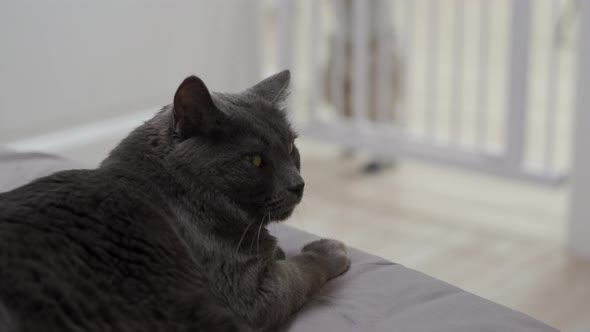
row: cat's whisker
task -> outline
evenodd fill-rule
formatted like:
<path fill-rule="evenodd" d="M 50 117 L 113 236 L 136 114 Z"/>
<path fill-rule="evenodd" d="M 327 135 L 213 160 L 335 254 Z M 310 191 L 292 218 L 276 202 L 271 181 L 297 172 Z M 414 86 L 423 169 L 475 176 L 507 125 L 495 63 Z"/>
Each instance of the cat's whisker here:
<path fill-rule="evenodd" d="M 263 217 L 258 230 L 257 241 L 257 258 L 259 258 L 259 247 L 260 235 L 262 227 L 264 224 L 264 217 Z M 270 212 L 268 215 L 270 221 Z"/>
<path fill-rule="evenodd" d="M 252 250 L 257 237 L 255 236 L 253 237 L 252 238 L 249 249 Z M 263 218 L 262 222 L 264 220 L 264 216 Z"/>
<path fill-rule="evenodd" d="M 254 221 L 255 219 L 255 217 L 254 216 L 247 226 L 240 239 L 236 248 L 235 253 L 236 255 L 242 242 L 248 230 Z"/>

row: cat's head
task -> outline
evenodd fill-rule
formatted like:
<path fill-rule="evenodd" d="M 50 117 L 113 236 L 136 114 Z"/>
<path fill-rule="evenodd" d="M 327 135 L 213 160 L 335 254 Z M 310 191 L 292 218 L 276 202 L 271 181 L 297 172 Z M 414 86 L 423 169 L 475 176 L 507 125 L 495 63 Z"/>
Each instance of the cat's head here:
<path fill-rule="evenodd" d="M 290 80 L 290 71 L 283 71 L 264 80 L 252 87 L 239 93 L 230 94 L 220 93 L 210 93 L 204 82 L 194 76 L 186 78 L 179 87 L 174 97 L 173 124 L 175 141 L 173 149 L 169 156 L 183 173 L 183 179 L 195 178 L 207 190 L 221 194 L 228 198 L 251 217 L 277 221 L 286 219 L 301 200 L 303 194 L 304 182 L 300 174 L 300 157 L 295 142 L 296 136 L 289 123 L 283 108 Z"/>

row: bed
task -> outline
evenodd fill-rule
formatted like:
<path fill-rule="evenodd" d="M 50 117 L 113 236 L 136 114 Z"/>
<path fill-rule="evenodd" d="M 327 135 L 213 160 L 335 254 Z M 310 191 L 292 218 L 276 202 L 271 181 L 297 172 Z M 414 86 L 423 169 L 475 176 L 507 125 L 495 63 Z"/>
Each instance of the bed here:
<path fill-rule="evenodd" d="M 553 328 L 525 315 L 489 301 L 421 273 L 364 252 L 351 248 L 352 264 L 350 270 L 344 275 L 329 282 L 314 299 L 303 308 L 283 327 L 282 331 L 297 332 L 333 331 L 348 332 L 356 331 L 437 332 L 499 331 L 506 332 L 558 331 Z M 51 154 L 14 152 L 0 147 L 0 192 L 6 191 L 39 177 L 59 170 L 76 167 L 76 163 Z M 279 239 L 280 244 L 288 255 L 296 254 L 303 245 L 318 237 L 283 224 L 272 226 L 271 230 Z"/>

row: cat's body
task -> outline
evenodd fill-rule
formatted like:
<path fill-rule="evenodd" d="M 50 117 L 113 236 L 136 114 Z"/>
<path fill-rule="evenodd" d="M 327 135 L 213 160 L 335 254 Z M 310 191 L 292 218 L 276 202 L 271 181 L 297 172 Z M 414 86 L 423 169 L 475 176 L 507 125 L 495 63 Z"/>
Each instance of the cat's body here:
<path fill-rule="evenodd" d="M 127 175 L 112 171 L 76 171 L 58 173 L 0 196 L 2 210 L 0 222 L 0 265 L 1 299 L 19 330 L 63 330 L 108 331 L 172 330 L 175 319 L 168 308 L 203 304 L 205 277 L 201 269 L 191 268 L 189 253 L 178 240 L 174 230 L 171 211 L 161 204 L 151 200 L 151 194 L 142 193 L 142 184 Z M 194 300 L 190 298 L 192 289 L 196 292 Z M 129 185 L 134 185 L 134 190 L 130 191 Z M 203 309 L 193 312 L 199 315 Z M 143 221 L 137 225 L 138 217 Z"/>
<path fill-rule="evenodd" d="M 337 241 L 325 240 L 310 243 L 300 255 L 286 259 L 265 227 L 268 222 L 287 218 L 301 198 L 304 183 L 299 175 L 299 154 L 292 144 L 294 136 L 276 102 L 281 102 L 290 76 L 285 71 L 238 95 L 210 94 L 201 81 L 194 77 L 186 80 L 177 91 L 175 102 L 129 135 L 96 170 L 75 170 L 60 172 L 0 195 L 0 331 L 247 331 L 251 329 L 273 329 L 283 322 L 329 279 L 343 272 L 349 263 L 344 246 Z"/>

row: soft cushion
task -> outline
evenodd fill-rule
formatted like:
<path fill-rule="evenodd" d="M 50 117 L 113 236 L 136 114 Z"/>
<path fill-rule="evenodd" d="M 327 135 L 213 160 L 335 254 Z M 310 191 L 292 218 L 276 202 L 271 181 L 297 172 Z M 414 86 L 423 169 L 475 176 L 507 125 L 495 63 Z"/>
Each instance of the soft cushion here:
<path fill-rule="evenodd" d="M 458 288 L 418 272 L 393 263 L 381 258 L 350 248 L 352 263 L 350 270 L 343 275 L 329 282 L 314 299 L 301 309 L 282 330 L 292 332 L 338 331 L 343 332 L 359 331 L 434 332 L 479 332 L 494 331 L 509 332 L 558 331 L 527 316 L 464 291 Z M 0 192 L 9 190 L 41 176 L 46 175 L 58 170 L 76 167 L 75 163 L 56 156 L 40 153 L 19 153 L 0 148 Z M 271 230 L 279 239 L 279 243 L 288 255 L 295 255 L 304 244 L 314 240 L 318 237 L 285 225 L 271 225 Z"/>
<path fill-rule="evenodd" d="M 436 332 L 480 332 L 491 331 L 513 332 L 558 331 L 527 316 L 464 291 L 446 283 L 405 267 L 350 247 L 352 262 L 350 270 L 343 275 L 329 282 L 311 302 L 298 312 L 284 330 L 291 332 L 332 331 L 349 332 L 355 331 Z M 296 254 L 305 243 L 315 240 L 317 236 L 283 225 L 271 226 L 287 256 Z"/>

